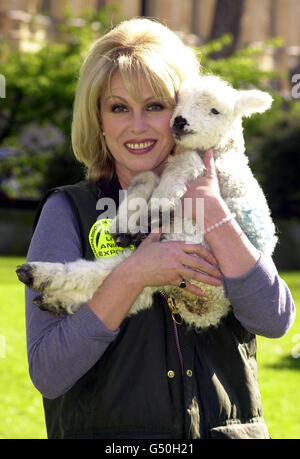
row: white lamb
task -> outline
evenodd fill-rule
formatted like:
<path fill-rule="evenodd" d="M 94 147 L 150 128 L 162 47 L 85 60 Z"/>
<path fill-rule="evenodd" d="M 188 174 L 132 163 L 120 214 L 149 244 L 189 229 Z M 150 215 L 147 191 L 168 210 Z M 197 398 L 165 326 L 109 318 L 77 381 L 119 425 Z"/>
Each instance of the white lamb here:
<path fill-rule="evenodd" d="M 137 198 L 145 198 L 145 208 L 140 210 L 140 214 L 144 216 L 157 197 L 160 201 L 163 214 L 174 209 L 179 199 L 185 194 L 188 181 L 204 174 L 203 152 L 209 148 L 213 149 L 221 194 L 242 229 L 257 249 L 271 256 L 277 241 L 275 229 L 265 197 L 248 165 L 248 159 L 244 153 L 242 118 L 257 113 L 262 113 L 272 105 L 272 99 L 269 94 L 256 90 L 236 90 L 216 76 L 200 76 L 197 80 L 185 82 L 180 89 L 178 100 L 170 125 L 181 153 L 171 157 L 160 179 L 152 172 L 139 173 L 133 180 L 128 191 L 128 200 L 120 204 L 119 213 L 113 223 L 123 225 L 124 205 L 131 209 L 130 202 Z M 82 304 L 92 297 L 95 291 L 117 264 L 132 254 L 132 250 L 126 248 L 122 253 L 114 257 L 92 261 L 80 260 L 67 264 L 33 262 L 18 267 L 17 272 L 19 279 L 30 287 L 45 293 L 36 302 L 41 308 L 56 313 L 74 313 Z M 151 306 L 153 293 L 162 290 L 175 301 L 176 307 L 184 321 L 198 329 L 218 325 L 222 317 L 226 316 L 231 308 L 222 286 L 218 287 L 202 283 L 197 283 L 205 293 L 205 298 L 199 298 L 183 289 L 168 285 L 162 288 L 154 287 L 146 287 L 131 308 L 128 315 L 132 315 Z M 164 233 L 163 240 L 177 239 L 193 242 L 201 243 L 207 247 L 201 228 L 192 221 L 187 220 L 184 227 L 186 231 L 179 234 L 174 232 Z M 134 241 L 138 239 L 140 227 L 131 230 Z M 119 235 L 116 240 L 121 244 L 123 235 Z M 174 227 L 178 217 L 174 211 Z M 129 210 L 127 218 L 132 216 Z M 124 240 L 128 241 L 128 234 Z"/>

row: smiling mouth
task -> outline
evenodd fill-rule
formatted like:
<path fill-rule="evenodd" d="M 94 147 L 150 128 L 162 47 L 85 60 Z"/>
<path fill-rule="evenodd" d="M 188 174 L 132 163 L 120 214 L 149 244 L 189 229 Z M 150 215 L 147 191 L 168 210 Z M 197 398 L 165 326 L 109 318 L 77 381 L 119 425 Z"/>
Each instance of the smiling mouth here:
<path fill-rule="evenodd" d="M 131 143 L 133 142 L 127 142 L 126 141 L 125 146 L 130 152 L 137 153 L 146 153 L 151 150 L 154 146 L 156 144 L 157 140 L 150 140 L 148 141 L 141 142 L 137 142 Z"/>

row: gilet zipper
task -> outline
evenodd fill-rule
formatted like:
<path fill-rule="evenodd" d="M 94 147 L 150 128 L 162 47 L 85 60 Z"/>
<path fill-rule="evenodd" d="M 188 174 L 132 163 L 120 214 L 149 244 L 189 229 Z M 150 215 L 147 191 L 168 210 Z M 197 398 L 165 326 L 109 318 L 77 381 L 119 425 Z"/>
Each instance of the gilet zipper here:
<path fill-rule="evenodd" d="M 177 325 L 181 325 L 183 322 L 183 320 L 179 313 L 179 311 L 176 306 L 175 302 L 172 298 L 167 296 L 165 292 L 161 291 L 160 293 L 161 293 L 168 307 L 168 310 L 171 318 L 173 333 L 175 344 L 176 351 L 178 356 L 179 363 L 182 379 L 183 377 L 184 372 L 183 363 L 183 358 L 180 345 L 177 327 Z"/>

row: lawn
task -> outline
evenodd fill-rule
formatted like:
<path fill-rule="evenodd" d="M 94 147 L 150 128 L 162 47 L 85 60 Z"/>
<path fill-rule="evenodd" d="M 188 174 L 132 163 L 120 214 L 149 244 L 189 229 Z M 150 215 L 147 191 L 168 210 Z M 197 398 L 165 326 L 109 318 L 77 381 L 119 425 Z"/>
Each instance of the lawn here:
<path fill-rule="evenodd" d="M 15 272 L 16 266 L 25 260 L 21 258 L 0 257 L 0 333 L 1 337 L 0 360 L 0 439 L 46 438 L 46 434 L 41 396 L 32 384 L 28 372 L 28 368 L 26 350 L 24 296 L 24 287 L 17 279 Z"/>
<path fill-rule="evenodd" d="M 300 439 L 300 319 L 299 315 L 300 307 L 300 271 L 296 272 L 290 272 L 280 273 L 282 278 L 286 281 L 292 293 L 296 306 L 298 312 L 295 323 L 286 335 L 279 339 L 269 339 L 258 337 L 258 349 L 257 356 L 259 371 L 259 379 L 265 417 L 272 438 L 277 439 Z"/>
<path fill-rule="evenodd" d="M 24 306 L 24 288 L 17 280 L 14 268 L 25 260 L 21 258 L 0 257 L 0 264 L 0 402 L 0 439 L 10 438 L 14 439 L 29 438 L 41 439 L 46 437 L 41 396 L 31 383 L 28 372 L 26 349 Z M 265 415 L 271 436 L 275 439 L 300 438 L 300 420 L 299 416 L 300 406 L 300 358 L 296 358 L 300 353 L 300 319 L 299 316 L 291 329 L 283 338 L 272 340 L 258 337 L 258 355 L 259 377 Z M 299 311 L 300 305 L 300 273 L 296 272 L 280 273 L 288 284 L 293 294 L 294 299 Z"/>

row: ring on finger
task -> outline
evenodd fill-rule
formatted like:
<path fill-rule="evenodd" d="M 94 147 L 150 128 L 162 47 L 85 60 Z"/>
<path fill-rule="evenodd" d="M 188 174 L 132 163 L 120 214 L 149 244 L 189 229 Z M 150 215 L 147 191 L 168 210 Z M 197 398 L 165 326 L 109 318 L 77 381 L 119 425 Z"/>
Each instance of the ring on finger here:
<path fill-rule="evenodd" d="M 179 287 L 183 289 L 186 288 L 186 283 L 182 278 L 182 282 L 181 280 Z"/>

